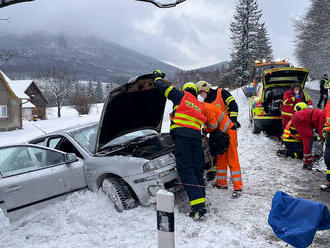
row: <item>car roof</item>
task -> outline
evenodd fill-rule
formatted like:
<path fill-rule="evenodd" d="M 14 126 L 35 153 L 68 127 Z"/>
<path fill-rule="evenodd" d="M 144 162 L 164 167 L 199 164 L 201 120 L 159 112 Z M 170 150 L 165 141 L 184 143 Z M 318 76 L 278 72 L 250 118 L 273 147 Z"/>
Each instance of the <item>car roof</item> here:
<path fill-rule="evenodd" d="M 76 126 L 64 129 L 62 129 L 39 136 L 29 140 L 29 141 L 26 142 L 30 142 L 30 141 L 45 137 L 46 136 L 57 135 L 62 133 L 66 133 L 68 134 L 75 131 L 85 128 L 96 126 L 100 125 L 99 124 L 98 122 L 93 122 L 95 123 L 91 123 L 83 125 Z"/>
<path fill-rule="evenodd" d="M 56 131 L 50 133 L 48 134 L 53 134 L 61 132 L 69 133 L 75 131 L 86 128 L 94 126 L 98 126 L 99 124 L 99 122 L 93 122 L 95 123 L 90 123 L 85 125 L 81 125 L 68 128 Z"/>

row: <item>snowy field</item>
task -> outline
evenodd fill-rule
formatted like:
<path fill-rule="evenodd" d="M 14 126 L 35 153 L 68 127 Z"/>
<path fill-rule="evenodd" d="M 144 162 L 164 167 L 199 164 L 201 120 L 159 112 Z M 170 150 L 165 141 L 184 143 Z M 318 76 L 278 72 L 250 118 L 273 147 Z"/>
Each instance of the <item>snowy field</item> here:
<path fill-rule="evenodd" d="M 251 248 L 286 247 L 285 243 L 276 238 L 267 222 L 272 198 L 276 191 L 281 190 L 296 197 L 306 197 L 310 199 L 322 200 L 329 205 L 329 196 L 319 191 L 316 187 L 325 180 L 325 175 L 302 170 L 302 161 L 280 158 L 275 155 L 280 146 L 278 141 L 263 134 L 253 135 L 249 129 L 248 112 L 248 102 L 240 89 L 232 92 L 238 102 L 240 110 L 239 120 L 242 126 L 238 138 L 240 159 L 243 175 L 244 193 L 241 198 L 234 200 L 230 198 L 231 190 L 226 191 L 207 189 L 207 198 L 210 212 L 205 222 L 195 222 L 176 209 L 175 217 L 176 227 L 176 247 L 184 248 L 225 247 L 229 248 L 244 247 Z M 117 213 L 107 198 L 102 192 L 94 193 L 86 191 L 72 194 L 64 200 L 35 211 L 9 224 L 5 217 L 0 218 L 0 247 L 21 248 L 59 247 L 64 248 L 78 247 L 87 248 L 102 247 L 106 248 L 147 247 L 157 247 L 156 214 L 155 206 L 141 207 L 122 213 Z M 24 123 L 25 129 L 8 133 L 0 133 L 0 146 L 14 140 L 20 142 L 41 134 L 38 127 L 51 132 L 57 128 L 64 128 L 73 124 L 80 124 L 97 121 L 101 111 L 93 111 L 92 115 L 81 117 L 73 114 L 59 120 L 55 119 L 33 123 L 37 128 L 28 123 Z M 329 247 L 330 239 L 329 231 L 317 233 L 313 246 L 323 248 Z M 168 130 L 169 120 L 166 113 L 164 122 L 163 131 Z M 170 104 L 166 107 L 170 111 Z M 320 167 L 325 166 L 321 162 Z"/>

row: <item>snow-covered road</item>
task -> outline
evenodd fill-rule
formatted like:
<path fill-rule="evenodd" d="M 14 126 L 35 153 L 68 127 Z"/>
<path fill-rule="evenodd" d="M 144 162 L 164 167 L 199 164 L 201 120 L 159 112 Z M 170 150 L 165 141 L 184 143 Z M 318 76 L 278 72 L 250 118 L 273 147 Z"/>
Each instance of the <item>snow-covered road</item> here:
<path fill-rule="evenodd" d="M 208 189 L 207 196 L 210 212 L 205 222 L 194 222 L 176 209 L 175 217 L 176 225 L 176 246 L 184 248 L 225 247 L 263 247 L 286 247 L 285 243 L 276 238 L 267 222 L 272 198 L 276 191 L 281 190 L 292 195 L 322 201 L 330 206 L 329 195 L 318 190 L 316 186 L 325 180 L 324 175 L 318 172 L 312 173 L 302 169 L 301 161 L 276 157 L 276 150 L 280 148 L 280 144 L 274 139 L 271 139 L 264 134 L 254 135 L 249 131 L 248 114 L 248 103 L 241 90 L 235 90 L 232 95 L 237 99 L 240 110 L 239 120 L 242 125 L 238 135 L 240 161 L 243 173 L 244 193 L 241 198 L 234 200 L 230 198 L 231 189 L 227 191 Z M 61 247 L 65 248 L 78 247 L 86 248 L 99 247 L 114 247 L 118 248 L 135 247 L 157 247 L 156 211 L 154 206 L 140 207 L 120 214 L 116 212 L 105 195 L 100 192 L 96 193 L 85 191 L 70 195 L 66 199 L 36 211 L 10 224 L 6 223 L 4 217 L 0 218 L 0 247 L 17 248 Z M 313 247 L 329 247 L 330 239 L 329 231 L 317 233 Z M 168 118 L 164 124 L 168 124 Z M 324 166 L 321 162 L 319 166 Z M 76 117 L 81 119 L 85 117 Z"/>

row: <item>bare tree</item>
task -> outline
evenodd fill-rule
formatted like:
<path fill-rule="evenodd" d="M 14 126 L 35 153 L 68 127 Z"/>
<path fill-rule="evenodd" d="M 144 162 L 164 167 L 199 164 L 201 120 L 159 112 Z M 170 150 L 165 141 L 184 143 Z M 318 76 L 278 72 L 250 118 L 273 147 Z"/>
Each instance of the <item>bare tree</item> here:
<path fill-rule="evenodd" d="M 72 99 L 71 104 L 73 108 L 77 110 L 80 115 L 85 115 L 89 113 L 90 111 L 91 105 L 93 101 L 92 102 L 92 98 L 89 97 L 87 92 L 88 92 L 87 88 L 85 85 L 81 85 L 78 83 L 76 83 L 75 86 L 75 93 Z"/>
<path fill-rule="evenodd" d="M 59 117 L 61 117 L 61 109 L 65 100 L 67 100 L 70 93 L 74 87 L 75 82 L 77 81 L 75 77 L 64 69 L 58 68 L 51 68 L 53 69 L 49 69 L 39 77 L 43 82 L 42 86 L 41 86 L 44 91 L 53 98 L 57 107 L 58 118 Z"/>

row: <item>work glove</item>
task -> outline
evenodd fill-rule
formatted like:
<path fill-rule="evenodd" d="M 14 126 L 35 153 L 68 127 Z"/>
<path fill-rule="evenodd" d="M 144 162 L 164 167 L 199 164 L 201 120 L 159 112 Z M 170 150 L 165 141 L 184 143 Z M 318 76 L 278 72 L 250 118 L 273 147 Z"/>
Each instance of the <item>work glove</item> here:
<path fill-rule="evenodd" d="M 165 73 L 164 73 L 159 69 L 157 69 L 153 71 L 154 79 L 155 81 L 155 79 L 160 77 L 161 78 L 163 79 L 165 77 Z"/>
<path fill-rule="evenodd" d="M 325 142 L 327 140 L 328 132 L 327 131 L 323 131 L 322 134 L 322 136 Z"/>
<path fill-rule="evenodd" d="M 201 131 L 202 135 L 207 135 L 209 133 L 207 132 L 205 127 L 202 127 Z"/>
<path fill-rule="evenodd" d="M 241 124 L 237 121 L 235 122 L 234 123 L 237 129 L 241 127 Z"/>

